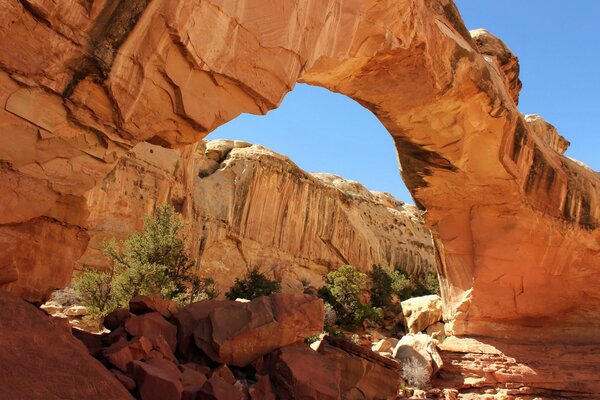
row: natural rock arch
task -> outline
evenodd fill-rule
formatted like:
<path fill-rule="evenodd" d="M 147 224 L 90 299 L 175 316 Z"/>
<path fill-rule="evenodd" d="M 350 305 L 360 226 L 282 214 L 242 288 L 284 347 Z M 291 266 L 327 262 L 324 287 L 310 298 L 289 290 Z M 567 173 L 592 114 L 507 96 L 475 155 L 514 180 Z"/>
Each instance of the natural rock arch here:
<path fill-rule="evenodd" d="M 561 155 L 567 144 L 551 126 L 538 118 L 521 116 L 516 106 L 520 86 L 517 60 L 501 42 L 483 31 L 470 36 L 450 0 L 309 0 L 264 2 L 215 0 L 198 2 L 166 0 L 80 3 L 62 0 L 53 5 L 43 1 L 4 1 L 0 6 L 0 80 L 1 112 L 0 243 L 5 250 L 0 259 L 0 285 L 31 300 L 41 300 L 50 288 L 67 284 L 71 265 L 86 247 L 84 192 L 95 186 L 129 147 L 143 140 L 170 147 L 193 142 L 242 112 L 263 113 L 277 105 L 298 80 L 348 95 L 376 114 L 395 140 L 406 184 L 420 206 L 427 209 L 426 220 L 434 233 L 439 256 L 446 316 L 455 334 L 597 343 L 600 326 L 595 317 L 600 309 L 598 288 L 598 174 Z"/>

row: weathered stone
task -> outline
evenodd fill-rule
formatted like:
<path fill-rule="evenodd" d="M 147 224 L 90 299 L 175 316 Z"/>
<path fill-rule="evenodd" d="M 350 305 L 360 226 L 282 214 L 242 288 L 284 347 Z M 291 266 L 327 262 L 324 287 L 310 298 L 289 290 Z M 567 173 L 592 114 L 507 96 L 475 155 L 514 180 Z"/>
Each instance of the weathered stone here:
<path fill-rule="evenodd" d="M 442 341 L 446 338 L 445 331 L 445 327 L 443 323 L 439 322 L 427 327 L 426 331 L 427 335 L 431 336 L 434 339 L 438 340 L 440 342 L 444 342 Z"/>
<path fill-rule="evenodd" d="M 251 386 L 249 390 L 250 400 L 276 400 L 276 397 L 268 375 L 264 375 L 259 377 L 257 383 Z"/>
<path fill-rule="evenodd" d="M 129 303 L 129 311 L 135 315 L 139 315 L 153 312 L 157 312 L 167 319 L 171 318 L 173 314 L 175 314 L 180 307 L 179 304 L 173 301 L 165 299 L 157 295 L 152 296 L 138 295 L 131 299 Z"/>
<path fill-rule="evenodd" d="M 327 174 L 310 174 L 302 170 L 288 158 L 260 146 L 237 141 L 215 140 L 182 149 L 169 150 L 143 143 L 137 146 L 121 160 L 111 175 L 89 194 L 91 242 L 81 264 L 101 269 L 109 267 L 101 244 L 110 237 L 123 237 L 141 226 L 144 215 L 156 204 L 162 201 L 178 202 L 184 194 L 194 212 L 184 212 L 182 216 L 189 225 L 189 246 L 197 260 L 199 275 L 214 279 L 222 294 L 231 287 L 235 278 L 241 276 L 251 267 L 258 266 L 264 272 L 282 282 L 282 293 L 303 293 L 302 278 L 316 288 L 322 286 L 322 278 L 327 272 L 349 262 L 366 272 L 373 264 L 401 266 L 411 273 L 423 273 L 435 269 L 431 234 L 423 224 L 421 213 L 415 207 L 396 200 L 388 194 L 371 192 L 360 184 Z M 267 217 L 261 210 L 271 206 L 278 211 Z M 293 215 L 306 215 L 302 218 L 291 217 L 284 209 L 293 210 Z M 315 232 L 309 235 L 302 232 Z"/>
<path fill-rule="evenodd" d="M 117 342 L 106 348 L 102 351 L 102 355 L 112 364 L 119 369 L 124 372 L 128 371 L 128 364 L 133 361 L 146 358 L 152 350 L 152 345 L 149 340 L 142 336 L 143 337 L 135 338 L 129 342 L 124 338 L 122 338 Z"/>
<path fill-rule="evenodd" d="M 279 349 L 269 355 L 267 363 L 270 377 L 276 394 L 282 400 L 308 399 L 331 400 L 342 400 L 340 387 L 341 375 L 340 365 L 312 350 L 307 344 L 296 344 Z"/>
<path fill-rule="evenodd" d="M 193 386 L 201 388 L 207 380 L 206 375 L 194 369 L 187 366 L 180 366 L 182 373 L 181 377 L 181 381 L 184 387 Z"/>
<path fill-rule="evenodd" d="M 385 338 L 372 345 L 371 350 L 374 352 L 382 352 L 391 353 L 397 344 L 398 343 L 398 339 L 394 338 Z"/>
<path fill-rule="evenodd" d="M 410 334 L 401 338 L 394 350 L 393 354 L 394 358 L 398 359 L 403 364 L 410 360 L 417 362 L 425 368 L 429 373 L 430 377 L 438 371 L 443 366 L 443 362 L 437 349 L 437 342 L 427 335 L 423 334 Z"/>
<path fill-rule="evenodd" d="M 63 312 L 66 316 L 71 317 L 81 317 L 87 315 L 89 313 L 86 307 L 84 306 L 72 306 L 63 310 Z"/>
<path fill-rule="evenodd" d="M 409 333 L 418 333 L 442 319 L 442 301 L 439 295 L 430 295 L 426 296 L 418 297 L 406 300 L 401 303 L 403 313 Z"/>
<path fill-rule="evenodd" d="M 236 380 L 235 376 L 234 375 L 231 370 L 226 366 L 228 365 L 221 365 L 213 370 L 211 376 L 219 376 L 225 380 L 227 382 L 233 385 L 235 384 Z"/>
<path fill-rule="evenodd" d="M 104 400 L 108 398 L 118 400 L 133 399 L 130 395 L 105 367 L 92 357 L 82 343 L 71 335 L 69 326 L 56 320 L 19 298 L 0 290 L 0 367 L 0 399 L 11 399 L 43 400 L 52 399 L 79 399 Z M 69 384 L 75 380 L 77 384 Z"/>
<path fill-rule="evenodd" d="M 204 384 L 201 390 L 201 398 L 208 400 L 245 400 L 246 398 L 243 392 L 234 385 L 226 381 L 221 377 L 217 375 L 214 375 Z"/>
<path fill-rule="evenodd" d="M 319 347 L 318 352 L 338 366 L 341 372 L 340 388 L 341 398 L 349 400 L 363 400 L 367 399 L 378 400 L 395 400 L 400 384 L 400 366 L 397 362 L 383 357 L 365 348 L 327 335 Z"/>
<path fill-rule="evenodd" d="M 207 316 L 198 323 L 194 336 L 196 345 L 212 359 L 218 362 L 238 366 L 245 366 L 260 357 L 278 348 L 301 341 L 305 338 L 323 331 L 323 301 L 315 296 L 309 295 L 296 295 L 274 294 L 269 296 L 258 297 L 249 303 L 234 303 L 211 311 Z"/>
<path fill-rule="evenodd" d="M 181 396 L 183 391 L 183 386 L 179 380 L 180 374 L 175 366 L 175 370 L 161 365 L 154 365 L 141 361 L 135 361 L 130 364 L 130 373 L 133 377 L 137 385 L 140 400 L 181 400 Z"/>
<path fill-rule="evenodd" d="M 204 320 L 214 309 L 222 307 L 236 303 L 228 300 L 205 300 L 194 303 L 182 308 L 176 312 L 172 319 L 175 323 L 177 327 L 177 351 L 180 356 L 188 357 L 195 346 L 194 341 L 193 333 L 200 321 Z"/>
<path fill-rule="evenodd" d="M 139 337 L 144 336 L 150 340 L 155 345 L 157 345 L 157 339 L 160 335 L 166 340 L 172 352 L 175 351 L 177 343 L 177 327 L 167 321 L 157 311 L 139 316 L 133 316 L 125 322 L 125 328 L 127 332 L 133 336 Z"/>
<path fill-rule="evenodd" d="M 394 0 L 284 2 L 265 8 L 252 1 L 228 2 L 142 1 L 118 2 L 32 1 L 11 0 L 0 2 L 0 129 L 0 274 L 0 286 L 34 302 L 42 302 L 53 288 L 65 286 L 87 242 L 87 192 L 100 184 L 126 150 L 141 140 L 173 147 L 193 142 L 243 112 L 262 114 L 276 107 L 297 81 L 347 94 L 374 112 L 394 139 L 406 184 L 433 231 L 439 262 L 448 333 L 528 342 L 534 339 L 568 346 L 600 343 L 600 285 L 598 252 L 600 179 L 597 173 L 557 152 L 567 144 L 548 140 L 520 114 L 515 101 L 515 61 L 489 38 L 482 42 L 468 33 L 453 2 L 444 0 L 398 2 Z M 192 213 L 189 191 L 170 199 L 187 213 Z M 527 359 L 535 366 L 544 360 L 538 348 L 539 360 Z M 179 173 L 194 176 L 190 168 Z M 166 190 L 155 197 L 166 199 Z"/>
<path fill-rule="evenodd" d="M 134 380 L 120 371 L 118 370 L 111 370 L 111 371 L 115 377 L 128 391 L 132 391 L 136 388 L 136 384 Z"/>
<path fill-rule="evenodd" d="M 125 321 L 131 317 L 131 313 L 127 309 L 123 308 L 118 308 L 105 316 L 103 320 L 103 325 L 108 329 L 112 331 L 124 325 Z"/>

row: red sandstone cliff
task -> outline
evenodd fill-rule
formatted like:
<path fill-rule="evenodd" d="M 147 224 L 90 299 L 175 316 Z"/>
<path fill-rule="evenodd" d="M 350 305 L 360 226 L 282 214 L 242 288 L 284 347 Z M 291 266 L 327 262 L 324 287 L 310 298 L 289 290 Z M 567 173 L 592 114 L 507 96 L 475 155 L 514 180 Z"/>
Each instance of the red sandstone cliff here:
<path fill-rule="evenodd" d="M 445 314 L 454 334 L 557 345 L 598 344 L 600 336 L 600 285 L 599 174 L 562 155 L 566 143 L 547 122 L 522 116 L 517 107 L 519 83 L 515 56 L 497 39 L 481 31 L 471 37 L 451 0 L 306 0 L 271 2 L 146 0 L 77 2 L 70 0 L 11 0 L 0 3 L 0 161 L 0 286 L 34 301 L 45 297 L 49 287 L 64 285 L 87 244 L 87 212 L 84 193 L 99 185 L 120 157 L 140 140 L 173 147 L 194 142 L 242 112 L 261 114 L 277 106 L 298 80 L 348 95 L 375 113 L 395 140 L 406 184 L 421 208 L 427 209 L 426 224 L 431 228 L 440 260 Z M 582 382 L 580 392 L 592 390 L 593 382 Z"/>

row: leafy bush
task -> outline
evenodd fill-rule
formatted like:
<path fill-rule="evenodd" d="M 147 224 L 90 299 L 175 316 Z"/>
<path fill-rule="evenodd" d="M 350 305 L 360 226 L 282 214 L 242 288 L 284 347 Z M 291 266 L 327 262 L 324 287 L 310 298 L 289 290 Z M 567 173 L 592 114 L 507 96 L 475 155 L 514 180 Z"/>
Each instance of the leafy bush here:
<path fill-rule="evenodd" d="M 85 305 L 92 309 L 95 314 L 102 316 L 119 307 L 126 306 L 129 300 L 136 295 L 157 295 L 183 303 L 187 303 L 216 296 L 214 281 L 210 279 L 200 279 L 192 274 L 194 263 L 187 254 L 183 233 L 183 224 L 171 205 L 164 204 L 157 208 L 154 217 L 145 216 L 143 231 L 135 233 L 119 245 L 114 239 L 105 244 L 105 253 L 115 262 L 111 272 L 100 272 L 92 270 L 85 270 L 74 284 Z"/>
<path fill-rule="evenodd" d="M 236 278 L 234 284 L 225 295 L 228 299 L 234 300 L 239 298 L 251 300 L 257 297 L 269 295 L 281 291 L 281 284 L 277 281 L 268 279 L 264 274 L 259 271 L 258 267 L 254 267 L 248 271 L 243 278 Z"/>
<path fill-rule="evenodd" d="M 395 293 L 394 286 L 399 276 L 396 272 L 378 265 L 373 265 L 372 269 L 368 274 L 370 282 L 371 303 L 375 307 L 386 307 L 391 304 L 392 296 Z"/>
<path fill-rule="evenodd" d="M 364 321 L 368 319 L 379 319 L 381 310 L 373 308 L 372 306 L 361 299 L 362 293 L 368 289 L 368 279 L 367 275 L 357 270 L 354 266 L 348 265 L 344 265 L 337 270 L 328 273 L 325 279 L 325 286 L 319 289 L 318 293 L 323 299 L 333 307 L 337 316 L 336 324 L 349 329 L 354 329 Z"/>
<path fill-rule="evenodd" d="M 393 292 L 399 296 L 401 300 L 405 300 L 409 298 L 423 296 L 433 294 L 440 294 L 440 291 L 437 273 L 433 271 L 429 271 L 423 278 L 417 275 L 409 276 L 403 270 L 395 270 L 394 275 Z"/>

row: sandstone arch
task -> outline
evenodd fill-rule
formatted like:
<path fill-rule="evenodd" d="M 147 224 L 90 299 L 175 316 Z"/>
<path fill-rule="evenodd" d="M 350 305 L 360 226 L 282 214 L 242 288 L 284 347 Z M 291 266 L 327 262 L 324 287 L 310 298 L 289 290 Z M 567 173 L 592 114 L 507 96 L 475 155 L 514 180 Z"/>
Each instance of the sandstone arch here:
<path fill-rule="evenodd" d="M 598 279 L 598 174 L 561 155 L 567 145 L 551 125 L 536 117 L 522 117 L 516 106 L 520 86 L 517 60 L 501 42 L 483 31 L 470 36 L 451 0 L 388 0 L 270 1 L 262 2 L 214 0 L 208 1 L 134 0 L 126 2 L 88 2 L 25 0 L 0 3 L 1 170 L 0 189 L 0 242 L 5 250 L 0 258 L 0 284 L 30 300 L 40 300 L 49 288 L 66 284 L 70 275 L 69 265 L 86 248 L 84 193 L 97 184 L 126 150 L 141 140 L 173 147 L 198 140 L 213 129 L 243 112 L 262 113 L 277 106 L 296 81 L 319 85 L 354 98 L 377 115 L 396 142 L 405 180 L 416 201 L 427 210 L 427 222 L 434 232 L 440 258 L 447 318 L 454 321 L 454 334 L 532 340 L 539 338 L 572 343 L 596 343 L 600 337 Z"/>

